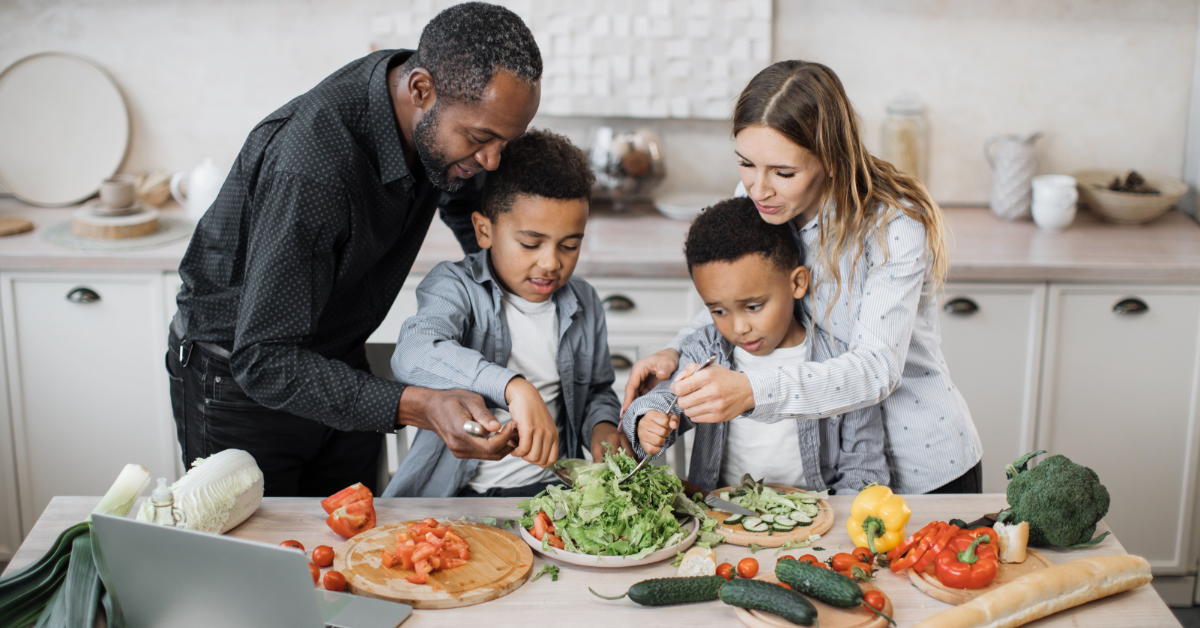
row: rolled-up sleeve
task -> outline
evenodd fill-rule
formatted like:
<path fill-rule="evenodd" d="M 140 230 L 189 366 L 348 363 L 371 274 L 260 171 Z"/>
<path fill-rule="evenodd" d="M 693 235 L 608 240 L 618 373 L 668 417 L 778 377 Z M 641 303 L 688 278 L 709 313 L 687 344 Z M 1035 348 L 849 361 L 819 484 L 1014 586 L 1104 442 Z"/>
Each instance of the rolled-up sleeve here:
<path fill-rule="evenodd" d="M 349 215 L 349 201 L 342 188 L 281 171 L 260 182 L 257 195 L 264 203 L 255 209 L 246 251 L 244 289 L 239 303 L 230 365 L 236 381 L 251 398 L 264 406 L 318 421 L 340 430 L 389 432 L 396 430 L 396 413 L 405 385 L 378 378 L 338 360 L 327 358 L 308 348 L 333 287 L 337 265 L 335 250 L 346 236 L 347 224 L 334 217 Z M 330 207 L 347 207 L 347 212 L 330 211 Z"/>
<path fill-rule="evenodd" d="M 445 262 L 435 267 L 417 287 L 418 312 L 403 323 L 391 364 L 396 379 L 407 384 L 439 389 L 466 389 L 483 396 L 491 406 L 506 409 L 505 388 L 511 379 L 520 375 L 516 372 L 488 361 L 481 353 L 463 344 L 472 331 L 472 304 L 462 278 L 456 275 L 451 264 Z"/>
<path fill-rule="evenodd" d="M 842 299 L 853 293 L 861 301 L 848 335 L 850 342 L 846 351 L 823 362 L 807 362 L 783 368 L 746 372 L 753 391 L 755 408 L 747 415 L 754 418 L 775 415 L 799 418 L 822 418 L 880 403 L 899 386 L 916 318 L 923 286 L 928 276 L 928 254 L 924 225 L 901 214 L 888 223 L 885 244 L 873 236 L 867 238 L 864 262 L 868 264 L 863 287 L 857 290 L 843 271 Z M 819 320 L 826 312 L 818 299 L 813 314 Z M 827 279 L 824 288 L 832 290 L 832 279 Z M 814 334 L 828 334 L 825 329 L 817 329 Z"/>

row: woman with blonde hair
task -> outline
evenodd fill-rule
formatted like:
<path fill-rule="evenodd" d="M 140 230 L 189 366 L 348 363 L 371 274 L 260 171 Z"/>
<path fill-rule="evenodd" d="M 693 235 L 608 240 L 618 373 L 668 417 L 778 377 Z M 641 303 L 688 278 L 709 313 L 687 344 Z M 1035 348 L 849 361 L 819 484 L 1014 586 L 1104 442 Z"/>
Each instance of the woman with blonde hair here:
<path fill-rule="evenodd" d="M 840 354 L 823 362 L 808 362 L 766 371 L 737 372 L 714 365 L 672 385 L 680 406 L 695 423 L 784 415 L 816 420 L 879 403 L 882 407 L 894 490 L 901 493 L 980 492 L 982 447 L 964 400 L 952 382 L 940 348 L 938 298 L 948 267 L 943 215 L 921 182 L 868 153 L 861 138 L 855 112 L 836 74 L 823 64 L 793 60 L 776 63 L 756 75 L 739 96 L 732 121 L 741 180 L 738 191 L 751 197 L 765 222 L 790 225 L 815 284 L 805 305 L 817 334 L 829 334 Z M 665 349 L 635 364 L 625 392 L 625 405 L 676 370 L 681 340 L 710 319 L 706 310 Z"/>

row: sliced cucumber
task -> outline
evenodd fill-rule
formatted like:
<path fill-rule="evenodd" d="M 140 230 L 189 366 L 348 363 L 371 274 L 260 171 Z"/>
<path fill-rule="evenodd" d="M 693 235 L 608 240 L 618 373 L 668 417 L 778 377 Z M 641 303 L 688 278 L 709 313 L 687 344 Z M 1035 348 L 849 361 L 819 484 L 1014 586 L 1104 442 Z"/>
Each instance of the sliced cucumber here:
<path fill-rule="evenodd" d="M 797 522 L 789 516 L 783 515 L 777 515 L 774 520 L 774 524 L 779 525 L 790 526 L 794 526 Z"/>
<path fill-rule="evenodd" d="M 812 523 L 812 517 L 803 512 L 799 511 L 794 511 L 796 512 L 791 513 L 788 518 L 792 520 L 794 523 L 799 524 L 806 525 Z"/>
<path fill-rule="evenodd" d="M 730 514 L 724 521 L 725 524 L 730 525 L 736 524 L 740 522 L 744 517 L 743 515 L 739 514 Z"/>
<path fill-rule="evenodd" d="M 789 532 L 793 530 L 795 526 L 793 525 L 787 525 L 777 522 L 772 525 L 772 529 L 776 531 L 785 532 Z"/>
<path fill-rule="evenodd" d="M 766 513 L 768 514 L 763 514 L 759 517 L 763 522 L 770 523 L 774 523 L 775 518 L 775 514 Z"/>
<path fill-rule="evenodd" d="M 761 519 L 754 517 L 748 517 L 742 521 L 742 527 L 746 530 L 752 532 L 766 532 L 769 528 L 771 524 L 764 523 Z"/>
<path fill-rule="evenodd" d="M 730 495 L 729 491 L 723 491 L 720 493 L 720 497 L 722 500 L 729 501 Z"/>

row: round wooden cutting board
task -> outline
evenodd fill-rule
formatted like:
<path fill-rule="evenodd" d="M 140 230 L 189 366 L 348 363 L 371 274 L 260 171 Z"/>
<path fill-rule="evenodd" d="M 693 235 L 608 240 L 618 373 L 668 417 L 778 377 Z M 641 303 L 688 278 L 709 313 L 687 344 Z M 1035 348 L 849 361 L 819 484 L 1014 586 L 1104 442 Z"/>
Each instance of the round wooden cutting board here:
<path fill-rule="evenodd" d="M 438 570 L 430 573 L 426 584 L 416 586 L 404 579 L 415 572 L 398 567 L 386 568 L 381 566 L 382 550 L 394 548 L 397 534 L 407 529 L 407 522 L 391 523 L 362 533 L 346 541 L 335 550 L 334 567 L 347 578 L 347 591 L 355 594 L 404 603 L 418 609 L 442 609 L 474 605 L 501 597 L 517 589 L 528 579 L 533 562 L 532 552 L 526 544 L 512 534 L 487 525 L 455 520 L 439 520 L 440 523 L 448 524 L 469 543 L 471 556 L 466 565 L 446 570 Z"/>
<path fill-rule="evenodd" d="M 888 623 L 886 619 L 862 605 L 852 608 L 842 608 L 826 604 L 814 598 L 805 596 L 817 610 L 817 624 L 822 628 L 884 628 Z M 743 623 L 751 628 L 794 628 L 796 625 L 776 615 L 762 611 L 746 609 L 735 607 L 735 613 Z M 767 573 L 755 578 L 767 582 L 778 583 L 779 581 L 773 573 Z M 886 601 L 883 613 L 894 618 L 894 609 L 889 596 Z M 874 585 L 863 581 L 860 585 L 864 592 L 879 589 Z"/>
<path fill-rule="evenodd" d="M 990 591 L 994 590 L 1027 574 L 1054 565 L 1045 556 L 1034 550 L 1028 550 L 1026 560 L 1022 563 L 1013 564 L 1001 563 L 995 580 L 987 586 L 976 589 L 956 589 L 945 586 L 936 578 L 934 565 L 930 564 L 925 571 L 918 574 L 912 569 L 907 569 L 909 578 L 916 587 L 931 597 L 950 604 L 960 605 Z"/>
<path fill-rule="evenodd" d="M 745 531 L 740 525 L 726 527 L 723 522 L 731 514 L 708 509 L 707 514 L 719 521 L 715 531 L 725 537 L 726 542 L 734 545 L 747 546 L 752 543 L 764 547 L 778 547 L 793 541 L 802 541 L 815 534 L 823 535 L 832 528 L 834 521 L 834 513 L 829 503 L 825 500 L 818 499 L 817 504 L 820 509 L 810 526 L 798 526 L 789 532 L 765 532 L 757 533 Z M 783 493 L 802 492 L 799 488 L 770 484 L 765 485 Z M 709 492 L 719 496 L 722 491 L 731 491 L 737 487 L 722 487 Z"/>

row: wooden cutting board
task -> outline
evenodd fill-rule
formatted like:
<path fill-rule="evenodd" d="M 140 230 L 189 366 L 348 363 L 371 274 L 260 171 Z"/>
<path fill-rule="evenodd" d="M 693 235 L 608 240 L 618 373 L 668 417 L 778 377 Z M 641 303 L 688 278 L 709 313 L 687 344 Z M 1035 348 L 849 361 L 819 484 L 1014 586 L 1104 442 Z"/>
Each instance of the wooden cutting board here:
<path fill-rule="evenodd" d="M 817 610 L 817 624 L 822 628 L 886 628 L 888 621 L 862 605 L 852 608 L 842 608 L 826 604 L 814 598 L 805 596 Z M 735 613 L 743 623 L 751 628 L 795 628 L 796 625 L 776 615 L 762 611 L 739 608 L 735 607 Z M 894 609 L 888 596 L 882 613 L 894 618 Z M 773 573 L 766 573 L 755 579 L 775 583 L 780 582 Z M 859 583 L 864 592 L 879 589 L 875 585 L 868 583 Z"/>
<path fill-rule="evenodd" d="M 987 586 L 976 589 L 956 589 L 945 586 L 936 577 L 935 568 L 932 563 L 922 572 L 918 574 L 912 569 L 907 570 L 911 582 L 919 589 L 931 597 L 950 604 L 960 605 L 981 595 L 1001 587 L 1027 574 L 1054 565 L 1045 556 L 1035 550 L 1029 549 L 1025 562 L 1014 564 L 1001 563 L 995 580 Z"/>
<path fill-rule="evenodd" d="M 394 548 L 396 535 L 406 530 L 408 522 L 391 523 L 360 534 L 346 541 L 336 549 L 333 567 L 346 576 L 348 592 L 403 603 L 418 609 L 442 609 L 474 605 L 501 597 L 517 589 L 528 580 L 534 558 L 529 547 L 514 535 L 491 526 L 458 520 L 438 520 L 449 525 L 469 543 L 471 557 L 467 564 L 453 569 L 435 571 L 429 575 L 427 584 L 415 585 L 404 579 L 415 572 L 397 567 L 385 568 L 381 566 L 382 550 Z"/>
<path fill-rule="evenodd" d="M 832 528 L 834 521 L 834 513 L 828 501 L 818 499 L 817 504 L 820 509 L 810 526 L 798 526 L 789 532 L 765 532 L 757 533 L 746 531 L 739 525 L 727 526 L 723 523 L 730 513 L 708 510 L 706 514 L 719 520 L 715 531 L 725 537 L 726 542 L 735 545 L 748 546 L 752 543 L 764 547 L 778 547 L 792 541 L 802 541 L 815 534 L 823 535 Z M 797 488 L 771 484 L 765 484 L 785 494 L 803 491 Z M 722 491 L 731 491 L 737 487 L 722 487 L 709 492 L 718 497 Z"/>

